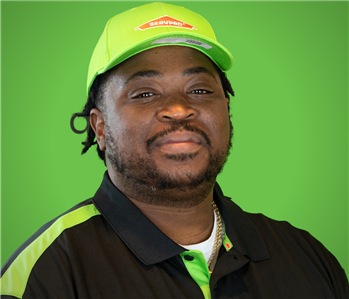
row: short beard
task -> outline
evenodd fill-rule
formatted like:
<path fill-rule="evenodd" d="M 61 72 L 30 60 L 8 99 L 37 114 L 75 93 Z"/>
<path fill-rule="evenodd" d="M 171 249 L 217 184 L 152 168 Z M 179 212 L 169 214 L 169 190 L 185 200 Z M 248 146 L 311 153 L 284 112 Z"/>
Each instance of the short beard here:
<path fill-rule="evenodd" d="M 152 205 L 178 207 L 188 207 L 195 206 L 202 202 L 208 195 L 211 191 L 215 183 L 217 175 L 222 171 L 229 155 L 232 145 L 233 127 L 230 120 L 230 134 L 229 143 L 226 149 L 213 153 L 211 146 L 211 142 L 204 132 L 184 121 L 178 123 L 174 123 L 169 127 L 159 133 L 148 140 L 146 146 L 149 154 L 151 151 L 151 146 L 156 139 L 163 136 L 180 129 L 196 132 L 205 138 L 209 154 L 209 158 L 205 168 L 195 174 L 190 173 L 186 173 L 179 175 L 167 173 L 158 169 L 151 158 L 145 158 L 133 153 L 128 155 L 123 151 L 119 149 L 115 141 L 107 124 L 105 126 L 105 139 L 107 150 L 106 154 L 109 161 L 114 170 L 120 174 L 125 184 L 128 188 L 128 194 L 138 200 Z M 192 154 L 183 154 L 165 155 L 167 159 L 178 161 L 183 161 L 193 159 L 198 153 Z"/>

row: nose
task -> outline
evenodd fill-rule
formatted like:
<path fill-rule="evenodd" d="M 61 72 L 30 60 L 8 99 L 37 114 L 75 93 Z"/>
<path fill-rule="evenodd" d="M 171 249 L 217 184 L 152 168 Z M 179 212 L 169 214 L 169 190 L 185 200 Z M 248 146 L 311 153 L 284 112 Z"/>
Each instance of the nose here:
<path fill-rule="evenodd" d="M 161 122 L 178 121 L 195 119 L 197 116 L 197 111 L 192 107 L 188 101 L 183 98 L 178 97 L 176 98 L 168 99 L 163 105 L 157 115 L 157 120 Z"/>

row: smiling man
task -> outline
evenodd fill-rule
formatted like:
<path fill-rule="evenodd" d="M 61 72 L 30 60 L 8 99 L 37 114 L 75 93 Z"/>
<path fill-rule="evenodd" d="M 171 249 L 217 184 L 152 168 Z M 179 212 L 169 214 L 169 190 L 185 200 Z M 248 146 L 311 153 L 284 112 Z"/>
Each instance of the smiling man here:
<path fill-rule="evenodd" d="M 315 239 L 306 232 L 295 228 L 286 222 L 278 222 L 259 214 L 245 213 L 228 198 L 224 196 L 216 180 L 229 154 L 233 129 L 229 115 L 229 94 L 234 94 L 225 73 L 232 65 L 233 59 L 228 50 L 218 43 L 208 22 L 200 16 L 184 8 L 164 3 L 152 3 L 127 11 L 110 19 L 92 55 L 88 77 L 88 98 L 84 111 L 76 116 L 89 116 L 90 122 L 83 154 L 96 142 L 98 154 L 107 167 L 102 184 L 93 198 L 86 200 L 44 226 L 18 249 L 3 267 L 1 282 L 3 298 L 347 298 L 349 294 L 347 277 L 335 258 Z"/>

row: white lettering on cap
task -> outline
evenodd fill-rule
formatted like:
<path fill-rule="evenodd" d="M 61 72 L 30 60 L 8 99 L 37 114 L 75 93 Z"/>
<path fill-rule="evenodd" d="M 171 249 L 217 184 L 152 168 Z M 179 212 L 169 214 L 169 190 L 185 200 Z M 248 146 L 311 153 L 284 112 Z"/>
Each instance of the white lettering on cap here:
<path fill-rule="evenodd" d="M 195 40 L 191 39 L 183 38 L 162 38 L 164 39 L 159 39 L 152 42 L 152 44 L 156 44 L 173 43 L 181 43 L 192 44 L 208 49 L 212 48 L 213 47 L 209 45 L 200 41 Z"/>

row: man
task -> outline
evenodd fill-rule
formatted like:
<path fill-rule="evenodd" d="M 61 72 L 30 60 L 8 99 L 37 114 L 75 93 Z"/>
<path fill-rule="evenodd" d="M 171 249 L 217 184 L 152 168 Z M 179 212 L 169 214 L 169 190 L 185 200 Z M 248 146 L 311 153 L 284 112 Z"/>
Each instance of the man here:
<path fill-rule="evenodd" d="M 16 251 L 2 269 L 1 290 L 3 298 L 345 298 L 349 295 L 348 283 L 344 272 L 334 257 L 316 240 L 306 232 L 294 228 L 285 222 L 278 222 L 261 215 L 245 213 L 229 199 L 224 196 L 215 179 L 223 167 L 231 147 L 232 127 L 229 116 L 229 95 L 234 93 L 224 73 L 231 67 L 233 59 L 229 51 L 217 42 L 210 26 L 202 17 L 181 7 L 160 3 L 154 3 L 139 7 L 116 16 L 109 21 L 95 49 L 90 64 L 88 78 L 88 100 L 83 112 L 76 116 L 90 116 L 90 125 L 83 152 L 87 151 L 96 138 L 98 154 L 107 167 L 102 184 L 93 198 L 86 200 L 44 226 Z"/>

